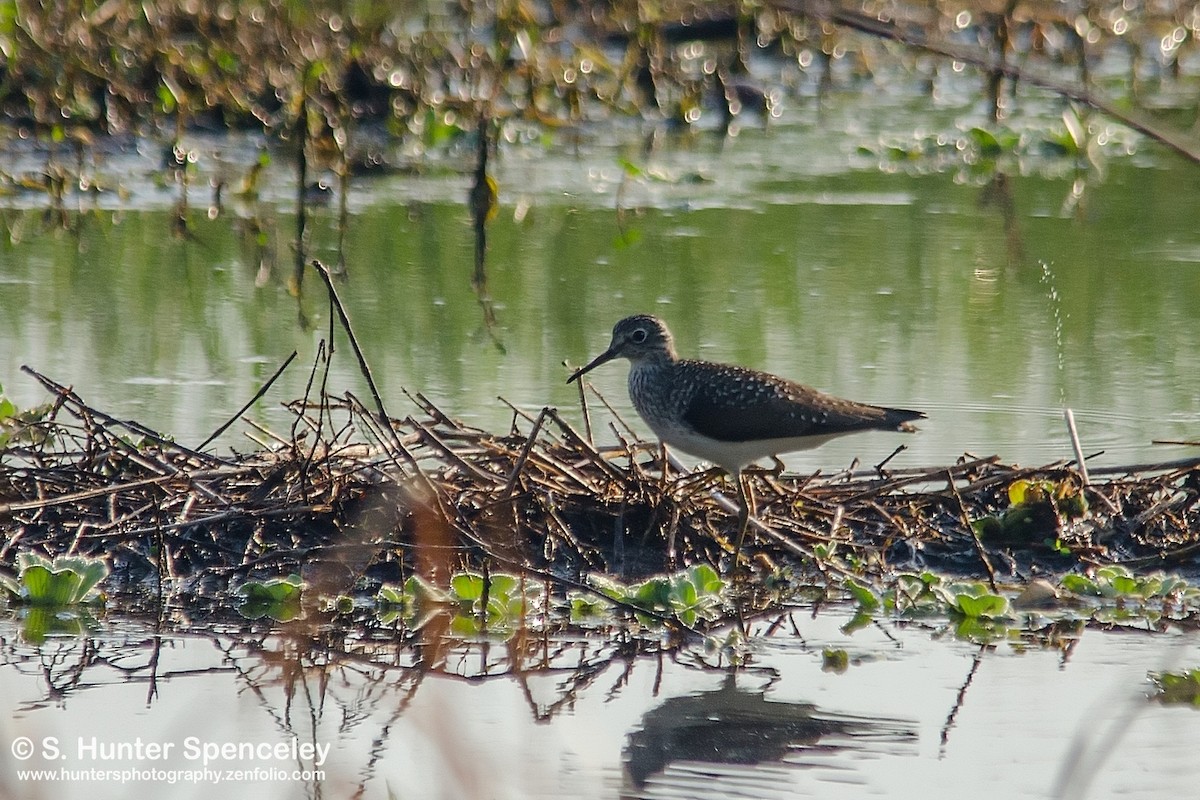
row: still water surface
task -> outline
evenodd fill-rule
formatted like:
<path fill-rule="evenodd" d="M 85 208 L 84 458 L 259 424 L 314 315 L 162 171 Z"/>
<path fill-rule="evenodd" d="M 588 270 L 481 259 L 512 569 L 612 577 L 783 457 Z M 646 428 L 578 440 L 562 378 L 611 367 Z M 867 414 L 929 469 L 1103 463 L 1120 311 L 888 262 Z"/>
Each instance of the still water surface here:
<path fill-rule="evenodd" d="M 490 325 L 471 285 L 473 242 L 464 203 L 468 180 L 450 168 L 360 181 L 349 198 L 343 297 L 393 415 L 409 413 L 402 389 L 423 393 L 449 413 L 491 429 L 506 427 L 511 414 L 498 395 L 526 409 L 578 406 L 563 361 L 578 365 L 605 348 L 612 323 L 628 313 L 650 311 L 668 319 L 682 354 L 734 361 L 777 372 L 847 397 L 927 410 L 931 419 L 898 464 L 944 463 L 966 451 L 1026 464 L 1070 458 L 1061 409 L 1074 407 L 1086 453 L 1105 451 L 1096 463 L 1121 464 L 1185 457 L 1195 450 L 1151 444 L 1154 439 L 1196 439 L 1200 412 L 1194 377 L 1200 372 L 1200 229 L 1195 224 L 1200 188 L 1168 157 L 1113 137 L 1092 167 L 1065 157 L 1005 156 L 993 165 L 970 165 L 941 155 L 899 164 L 868 150 L 927 129 L 953 143 L 973 117 L 939 120 L 859 98 L 833 96 L 819 115 L 802 104 L 772 130 L 745 129 L 737 138 L 659 136 L 649 151 L 632 132 L 624 144 L 590 137 L 547 150 L 542 145 L 506 146 L 496 164 L 502 208 L 490 226 L 486 294 L 496 321 Z M 309 273 L 299 302 L 288 292 L 294 224 L 282 156 L 258 205 L 228 204 L 210 221 L 208 180 L 235 177 L 256 151 L 254 142 L 195 139 L 203 170 L 191 179 L 191 238 L 170 235 L 179 185 L 154 186 L 157 160 L 144 150 L 116 149 L 97 160 L 112 192 L 82 199 L 70 233 L 49 226 L 40 210 L 6 209 L 5 220 L 21 243 L 5 247 L 0 291 L 0 383 L 23 404 L 45 399 L 17 367 L 26 363 L 75 388 L 95 404 L 192 442 L 200 441 L 246 401 L 294 348 L 301 358 L 252 417 L 281 428 L 291 419 L 277 404 L 300 397 L 329 316 L 316 276 Z M 787 459 L 798 471 L 877 462 L 897 445 L 896 437 L 871 434 Z M 312 254 L 337 264 L 337 201 L 313 211 Z M 624 393 L 623 365 L 595 372 L 594 383 L 638 426 Z M 341 350 L 329 385 L 365 393 L 348 349 Z M 1033 138 L 1062 124 L 1050 109 L 1026 120 Z"/>
<path fill-rule="evenodd" d="M 187 784 L 187 770 L 244 770 L 224 792 L 246 797 L 561 798 L 778 798 L 795 797 L 1158 798 L 1191 796 L 1195 786 L 1194 743 L 1200 721 L 1194 708 L 1165 706 L 1149 699 L 1148 673 L 1200 661 L 1198 637 L 1087 630 L 1051 645 L 1017 641 L 984 647 L 954 638 L 943 624 L 886 624 L 843 634 L 849 612 L 828 610 L 814 617 L 802 613 L 767 637 L 765 624 L 755 625 L 749 667 L 728 672 L 718 656 L 698 645 L 670 656 L 625 659 L 600 643 L 550 640 L 540 673 L 509 642 L 463 645 L 444 673 L 425 673 L 401 648 L 359 645 L 353 658 L 309 648 L 308 637 L 244 628 L 161 634 L 137 620 L 104 623 L 93 637 L 25 644 L 12 620 L 0 623 L 4 751 L 0 795 L 8 797 L 113 798 L 152 792 L 168 797 L 211 797 L 212 781 Z M 19 781 L 17 769 L 178 769 L 178 784 L 74 780 L 66 784 Z M 847 649 L 851 664 L 843 673 L 822 669 L 824 648 Z M 8 755 L 9 743 L 21 735 L 37 743 L 33 756 L 22 762 Z M 141 739 L 142 758 L 113 752 L 112 746 Z M 220 751 L 228 743 L 268 747 L 261 751 Z M 147 757 L 156 742 L 167 757 Z"/>

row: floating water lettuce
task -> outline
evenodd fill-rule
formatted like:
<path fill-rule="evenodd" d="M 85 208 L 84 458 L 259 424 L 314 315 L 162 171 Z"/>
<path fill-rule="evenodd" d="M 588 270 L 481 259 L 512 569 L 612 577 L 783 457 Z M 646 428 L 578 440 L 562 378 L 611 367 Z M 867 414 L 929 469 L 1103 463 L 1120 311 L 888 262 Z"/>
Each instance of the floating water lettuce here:
<path fill-rule="evenodd" d="M 845 578 L 843 582 L 843 587 L 858 604 L 860 610 L 867 613 L 875 612 L 881 605 L 880 599 L 871 588 L 851 578 Z"/>
<path fill-rule="evenodd" d="M 847 671 L 850 663 L 848 651 L 840 648 L 825 648 L 822 652 L 822 671 L 841 674 Z"/>
<path fill-rule="evenodd" d="M 541 596 L 540 586 L 515 575 L 504 573 L 483 574 L 472 572 L 460 572 L 451 577 L 451 601 L 459 604 L 464 613 L 485 618 L 488 622 L 497 623 L 516 620 L 524 616 L 533 600 Z"/>
<path fill-rule="evenodd" d="M 103 559 L 78 556 L 57 556 L 50 560 L 34 552 L 24 552 L 17 555 L 18 577 L 0 576 L 0 589 L 7 593 L 11 601 L 26 605 L 48 607 L 66 607 L 99 600 L 100 594 L 91 595 L 92 590 L 108 575 L 109 570 Z"/>
<path fill-rule="evenodd" d="M 657 576 L 629 586 L 608 578 L 593 578 L 593 585 L 603 594 L 622 603 L 661 615 L 672 615 L 689 628 L 701 619 L 717 619 L 724 601 L 725 582 L 710 565 L 701 564 L 671 575 Z M 592 603 L 590 598 L 580 600 L 577 596 L 572 600 L 573 612 Z M 653 618 L 639 614 L 639 621 L 649 625 Z"/>
<path fill-rule="evenodd" d="M 3 386 L 0 384 L 0 451 L 4 450 L 8 445 L 14 442 L 39 443 L 46 435 L 45 429 L 35 424 L 46 419 L 54 408 L 52 402 L 26 409 L 19 409 L 4 393 Z"/>
<path fill-rule="evenodd" d="M 1022 546 L 1043 545 L 1061 553 L 1066 549 L 1058 535 L 1063 523 L 1086 516 L 1088 508 L 1083 492 L 1072 477 L 1056 483 L 1048 480 L 1034 480 L 1020 479 L 1012 482 L 1008 488 L 1009 507 L 1000 514 L 985 516 L 971 524 L 981 540 L 989 544 L 1008 546 Z"/>
<path fill-rule="evenodd" d="M 1171 704 L 1188 705 L 1200 707 L 1200 668 L 1180 672 L 1152 672 L 1147 675 L 1156 688 L 1152 698 L 1163 704 Z"/>
<path fill-rule="evenodd" d="M 409 576 L 402 586 L 383 585 L 376 594 L 376 603 L 378 604 L 380 621 L 389 625 L 401 620 L 410 628 L 422 627 L 417 620 L 419 614 L 426 615 L 436 613 L 439 607 L 452 601 L 450 595 L 434 586 L 420 576 L 415 574 Z"/>
<path fill-rule="evenodd" d="M 238 610 L 240 614 L 248 619 L 258 619 L 265 616 L 280 622 L 287 622 L 300 616 L 302 595 L 305 585 L 299 575 L 292 574 L 284 578 L 273 578 L 263 581 L 248 581 L 238 588 L 238 593 L 245 598 Z"/>

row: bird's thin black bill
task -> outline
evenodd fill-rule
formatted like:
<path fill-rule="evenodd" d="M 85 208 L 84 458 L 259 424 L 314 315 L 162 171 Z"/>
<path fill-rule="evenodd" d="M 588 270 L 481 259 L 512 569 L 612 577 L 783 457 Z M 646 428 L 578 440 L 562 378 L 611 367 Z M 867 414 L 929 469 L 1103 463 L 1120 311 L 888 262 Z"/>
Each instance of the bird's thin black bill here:
<path fill-rule="evenodd" d="M 582 367 L 575 372 L 567 379 L 567 383 L 574 382 L 586 373 L 599 366 L 616 357 L 616 353 L 610 349 L 601 354 L 586 365 Z"/>

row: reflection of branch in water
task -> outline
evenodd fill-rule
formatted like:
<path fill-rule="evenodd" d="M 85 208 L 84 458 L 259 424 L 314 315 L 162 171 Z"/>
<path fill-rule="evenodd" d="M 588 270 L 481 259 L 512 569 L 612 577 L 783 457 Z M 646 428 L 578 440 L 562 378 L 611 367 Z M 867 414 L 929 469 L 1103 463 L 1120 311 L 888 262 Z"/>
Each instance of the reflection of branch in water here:
<path fill-rule="evenodd" d="M 956 718 L 963 705 L 967 691 L 970 686 L 983 659 L 983 656 L 987 649 L 987 645 L 980 645 L 979 649 L 975 654 L 971 668 L 957 694 L 955 702 L 941 730 L 939 753 L 939 759 L 944 758 L 950 730 L 953 726 Z"/>
<path fill-rule="evenodd" d="M 294 265 L 291 287 L 299 300 L 301 296 L 301 290 L 306 261 L 308 231 L 307 220 L 307 175 L 308 169 L 306 148 L 308 140 L 307 113 L 307 98 L 305 92 L 301 98 L 294 130 L 296 153 L 297 185 L 296 236 L 295 242 Z"/>
<path fill-rule="evenodd" d="M 877 620 L 873 620 L 874 627 L 886 638 L 899 649 L 903 648 L 903 643 L 898 639 L 883 625 Z"/>
<path fill-rule="evenodd" d="M 361 769 L 361 778 L 358 788 L 351 797 L 357 799 L 365 795 L 368 782 L 375 776 L 377 765 L 386 757 L 392 727 L 404 714 L 409 708 L 427 673 L 419 671 L 415 673 L 412 684 L 406 688 L 390 713 L 379 725 L 377 734 L 370 742 L 368 759 Z M 375 685 L 386 689 L 395 688 L 395 684 L 382 679 Z M 362 707 L 372 707 L 378 704 L 363 702 Z M 344 733 L 347 728 L 343 727 L 340 732 Z M 383 677 L 388 675 L 384 672 Z"/>
<path fill-rule="evenodd" d="M 315 612 L 297 625 L 230 619 L 217 605 L 199 602 L 187 611 L 197 626 L 160 634 L 151 623 L 125 622 L 121 641 L 110 637 L 73 640 L 70 647 L 17 645 L 0 627 L 0 664 L 36 676 L 42 668 L 53 668 L 59 685 L 64 668 L 73 675 L 61 694 L 69 708 L 71 695 L 85 688 L 115 689 L 145 682 L 162 692 L 160 712 L 181 701 L 203 705 L 212 696 L 211 711 L 234 703 L 235 717 L 203 716 L 187 722 L 208 726 L 214 735 L 237 729 L 248 740 L 296 739 L 302 744 L 343 743 L 339 760 L 321 765 L 325 778 L 305 779 L 297 796 L 365 797 L 376 792 L 391 765 L 417 745 L 433 755 L 457 784 L 470 787 L 485 777 L 494 753 L 465 750 L 464 729 L 473 722 L 474 704 L 463 702 L 483 680 L 479 673 L 438 672 L 438 667 L 482 669 L 517 683 L 537 723 L 580 713 L 580 705 L 601 700 L 606 691 L 600 675 L 620 675 L 623 683 L 638 669 L 654 680 L 655 692 L 675 692 L 672 655 L 648 660 L 643 653 L 663 652 L 665 644 L 652 638 L 618 645 L 596 634 L 564 637 L 553 627 L 534 626 L 504 641 L 494 637 L 486 651 L 478 637 L 458 638 L 445 625 L 433 624 L 414 632 L 403 625 L 365 627 L 364 617 Z M 736 733 L 730 752 L 739 757 L 756 750 L 751 735 L 762 729 L 769 737 L 781 730 L 797 731 L 792 704 L 767 701 L 757 680 L 756 688 L 715 707 Z M 815 723 L 825 731 L 829 720 L 842 737 L 821 746 L 854 747 L 845 738 L 882 732 L 890 741 L 909 734 L 889 726 L 821 714 Z M 668 709 L 697 708 L 688 698 L 666 701 Z M 709 735 L 721 734 L 721 724 L 699 725 Z M 684 658 L 704 658 L 704 648 L 699 645 Z M 307 755 L 298 768 L 314 768 Z M 721 673 L 732 687 L 733 673 Z M 777 750 L 784 738 L 771 739 Z M 39 698 L 38 710 L 49 703 Z"/>
<path fill-rule="evenodd" d="M 1050 796 L 1062 800 L 1072 800 L 1085 798 L 1089 795 L 1088 789 L 1102 767 L 1128 733 L 1132 731 L 1135 718 L 1149 705 L 1143 695 L 1131 693 L 1117 700 L 1110 698 L 1093 706 L 1093 718 L 1090 724 L 1081 724 L 1073 737 L 1059 770 L 1054 787 Z M 1120 713 L 1113 714 L 1114 704 L 1120 708 Z"/>
<path fill-rule="evenodd" d="M 84 637 L 68 640 L 50 640 L 41 646 L 5 644 L 0 650 L 0 667 L 43 678 L 45 687 L 41 696 L 17 706 L 29 709 L 65 699 L 82 690 L 113 687 L 113 672 L 122 684 L 148 683 L 147 703 L 159 700 L 160 691 L 188 691 L 184 678 L 214 678 L 240 685 L 279 730 L 291 733 L 304 718 L 313 729 L 329 716 L 341 732 L 365 724 L 383 724 L 377 740 L 382 748 L 388 739 L 386 729 L 410 706 L 419 686 L 431 675 L 472 684 L 487 678 L 516 678 L 529 703 L 533 719 L 543 722 L 572 709 L 582 692 L 614 664 L 624 665 L 623 684 L 643 657 L 677 647 L 654 637 L 628 639 L 619 645 L 593 634 L 563 635 L 555 625 L 526 627 L 505 639 L 482 640 L 455 633 L 453 612 L 441 608 L 413 620 L 384 623 L 373 613 L 347 615 L 307 608 L 303 617 L 288 623 L 250 622 L 234 614 L 232 625 L 219 624 L 230 614 L 213 604 L 190 609 L 198 627 L 163 631 L 156 622 L 121 639 Z M 192 643 L 212 647 L 212 658 L 189 657 L 185 668 L 164 668 L 161 655 Z M 530 683 L 533 677 L 550 679 L 543 683 Z M 309 704 L 307 709 L 293 707 L 297 701 Z M 0 643 L 9 636 L 0 626 Z"/>
<path fill-rule="evenodd" d="M 331 137 L 335 146 L 336 157 L 335 168 L 338 185 L 337 256 L 336 272 L 344 277 L 348 274 L 345 253 L 345 245 L 349 224 L 349 215 L 348 198 L 351 187 L 352 171 L 349 164 L 350 140 L 351 125 L 349 124 L 350 112 L 346 105 L 345 96 L 338 94 L 338 128 Z"/>
<path fill-rule="evenodd" d="M 481 309 L 486 330 L 500 352 L 507 352 L 497 334 L 494 304 L 487 290 L 486 260 L 487 244 L 487 223 L 496 216 L 498 205 L 498 194 L 495 182 L 487 173 L 487 165 L 490 146 L 490 122 L 486 115 L 480 113 L 477 130 L 477 160 L 472 187 L 468 196 L 468 204 L 474 232 L 474 270 L 471 283 Z"/>
<path fill-rule="evenodd" d="M 1049 796 L 1061 800 L 1081 800 L 1093 794 L 1088 790 L 1118 747 L 1134 730 L 1134 721 L 1151 706 L 1145 694 L 1128 684 L 1124 678 L 1118 678 L 1117 687 L 1106 697 L 1097 698 L 1092 704 L 1088 714 L 1078 725 L 1060 765 L 1054 786 Z M 1176 659 L 1189 646 L 1187 637 L 1177 637 L 1172 646 Z M 1077 642 L 1076 638 L 1071 641 L 1072 646 Z"/>
<path fill-rule="evenodd" d="M 158 699 L 158 668 L 162 645 L 162 635 L 156 635 L 153 637 L 152 652 L 149 662 L 149 677 L 146 701 L 147 709 L 151 706 L 154 700 Z"/>
<path fill-rule="evenodd" d="M 1060 662 L 1060 668 L 1065 668 L 1070 661 L 1074 651 L 1080 640 L 1077 634 L 1066 639 L 1065 643 L 1061 647 L 1061 652 L 1062 656 Z"/>
<path fill-rule="evenodd" d="M 994 208 L 999 212 L 1002 219 L 1010 266 L 1024 263 L 1024 246 L 1015 206 L 1012 184 L 1005 172 L 996 171 L 981 192 L 978 204 L 981 209 Z"/>
<path fill-rule="evenodd" d="M 636 244 L 641 235 L 637 229 L 627 226 L 627 216 L 639 214 L 639 208 L 627 206 L 625 200 L 626 191 L 634 180 L 644 176 L 643 168 L 622 158 L 619 164 L 621 168 L 621 179 L 617 187 L 614 200 L 618 233 L 617 244 L 622 247 Z M 643 139 L 641 155 L 645 163 L 649 161 L 661 147 L 664 134 L 662 126 L 654 126 Z"/>
<path fill-rule="evenodd" d="M 158 697 L 158 678 L 176 678 L 186 675 L 209 674 L 224 671 L 223 667 L 193 670 L 178 670 L 160 676 L 159 661 L 162 637 L 156 633 L 145 639 L 133 633 L 130 639 L 109 639 L 79 635 L 81 631 L 76 629 L 73 636 L 63 635 L 47 639 L 38 645 L 19 643 L 21 639 L 4 631 L 1 635 L 6 645 L 0 652 L 0 668 L 12 669 L 16 674 L 30 676 L 39 675 L 45 684 L 45 694 L 35 698 L 18 701 L 15 705 L 19 716 L 48 706 L 61 704 L 74 695 L 90 690 L 107 690 L 118 684 L 148 683 L 147 707 Z M 58 634 L 72 633 L 63 628 Z M 142 660 L 148 650 L 150 658 Z"/>
<path fill-rule="evenodd" d="M 800 646 L 800 652 L 807 652 L 808 644 L 795 621 L 793 612 L 789 611 L 788 612 L 778 615 L 760 635 L 764 638 L 768 638 L 783 628 L 785 622 L 790 626 L 791 634 L 794 639 Z"/>
<path fill-rule="evenodd" d="M 601 674 L 608 669 L 610 662 L 606 660 L 598 660 L 590 663 L 584 661 L 572 672 L 567 680 L 559 680 L 553 685 L 557 696 L 552 702 L 540 702 L 534 695 L 529 679 L 531 675 L 540 675 L 541 669 L 536 667 L 532 669 L 521 668 L 514 670 L 516 680 L 535 720 L 541 722 L 550 720 L 563 710 L 571 708 L 579 699 L 581 691 L 590 687 Z M 566 655 L 568 650 L 576 649 L 574 645 L 563 646 L 558 642 L 554 655 L 547 652 L 538 666 L 548 665 L 558 658 Z M 552 640 L 542 637 L 538 637 L 547 649 Z M 518 640 L 515 636 L 510 645 Z"/>

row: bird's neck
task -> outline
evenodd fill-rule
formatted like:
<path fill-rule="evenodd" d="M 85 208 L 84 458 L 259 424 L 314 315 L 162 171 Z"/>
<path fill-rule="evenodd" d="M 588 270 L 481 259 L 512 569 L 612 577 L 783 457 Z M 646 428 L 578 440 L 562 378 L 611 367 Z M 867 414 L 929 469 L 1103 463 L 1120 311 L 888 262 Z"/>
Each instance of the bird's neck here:
<path fill-rule="evenodd" d="M 666 416 L 672 378 L 671 372 L 677 362 L 665 355 L 661 357 L 641 358 L 632 362 L 628 377 L 628 387 L 630 396 L 637 411 L 657 432 L 656 422 Z"/>
<path fill-rule="evenodd" d="M 663 351 L 643 355 L 636 359 L 631 361 L 631 372 L 637 372 L 645 375 L 671 369 L 679 360 L 673 352 Z"/>

